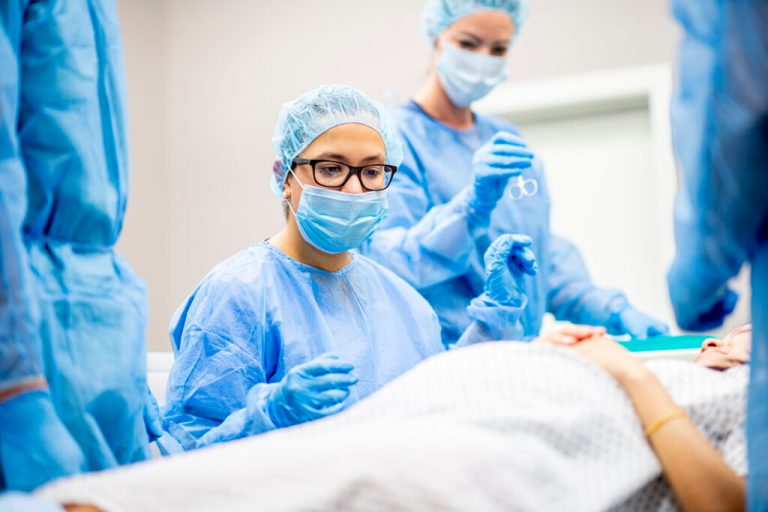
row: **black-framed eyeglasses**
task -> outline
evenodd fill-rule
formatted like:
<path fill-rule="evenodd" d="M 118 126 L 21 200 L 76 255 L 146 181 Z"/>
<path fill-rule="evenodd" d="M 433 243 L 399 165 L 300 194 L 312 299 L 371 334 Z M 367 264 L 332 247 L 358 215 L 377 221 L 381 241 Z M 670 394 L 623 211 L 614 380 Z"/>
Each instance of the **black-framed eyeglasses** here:
<path fill-rule="evenodd" d="M 295 158 L 292 163 L 292 167 L 299 165 L 308 165 L 312 166 L 314 181 L 319 185 L 331 188 L 339 188 L 344 186 L 353 174 L 357 174 L 362 186 L 369 191 L 377 191 L 386 189 L 390 184 L 397 169 L 396 166 L 384 164 L 373 164 L 359 167 L 351 166 L 345 163 L 331 160 L 310 160 L 302 158 Z"/>

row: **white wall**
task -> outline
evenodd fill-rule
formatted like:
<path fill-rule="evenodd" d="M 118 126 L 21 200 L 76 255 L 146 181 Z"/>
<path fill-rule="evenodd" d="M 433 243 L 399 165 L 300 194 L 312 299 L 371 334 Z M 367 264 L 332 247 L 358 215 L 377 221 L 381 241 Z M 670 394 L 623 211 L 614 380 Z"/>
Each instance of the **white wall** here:
<path fill-rule="evenodd" d="M 419 84 L 427 68 L 429 52 L 420 37 L 418 15 L 422 3 L 414 0 L 391 0 L 385 3 L 355 0 L 118 0 L 127 64 L 132 157 L 133 187 L 121 249 L 150 284 L 150 349 L 168 350 L 166 328 L 172 312 L 213 264 L 252 242 L 267 238 L 281 226 L 282 219 L 277 199 L 269 193 L 268 183 L 273 155 L 269 139 L 280 104 L 324 83 L 349 83 L 388 103 L 406 99 Z M 530 0 L 532 15 L 510 56 L 511 79 L 516 81 L 604 69 L 668 62 L 674 57 L 676 30 L 668 15 L 666 0 Z"/>
<path fill-rule="evenodd" d="M 126 65 L 129 106 L 131 188 L 124 228 L 118 247 L 149 285 L 149 344 L 154 349 L 169 349 L 164 332 L 177 299 L 171 296 L 170 282 L 172 254 L 169 243 L 171 200 L 166 136 L 167 114 L 165 91 L 165 48 L 164 5 L 156 0 L 128 0 L 118 2 Z"/>
<path fill-rule="evenodd" d="M 655 212 L 658 208 L 653 169 L 655 152 L 648 111 L 636 109 L 543 122 L 521 124 L 521 129 L 546 164 L 552 202 L 552 230 L 576 242 L 597 285 L 624 290 L 634 305 L 667 321 L 673 319 L 667 304 L 666 283 L 664 279 L 666 262 L 657 256 L 666 240 L 662 240 L 663 230 L 656 229 Z"/>

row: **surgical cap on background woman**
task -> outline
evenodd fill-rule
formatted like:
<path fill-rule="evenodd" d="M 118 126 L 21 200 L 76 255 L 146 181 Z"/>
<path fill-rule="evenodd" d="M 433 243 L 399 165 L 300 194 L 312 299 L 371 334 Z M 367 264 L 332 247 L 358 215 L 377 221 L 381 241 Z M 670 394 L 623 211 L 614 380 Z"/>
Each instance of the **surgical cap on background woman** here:
<path fill-rule="evenodd" d="M 306 93 L 294 101 L 284 104 L 279 114 L 278 121 L 273 133 L 272 141 L 276 156 L 271 185 L 274 193 L 281 196 L 286 177 L 293 161 L 310 143 L 327 130 L 343 124 L 358 123 L 371 127 L 378 132 L 384 143 L 386 151 L 386 164 L 398 166 L 403 158 L 402 146 L 393 123 L 382 105 L 356 89 L 346 85 L 327 85 Z"/>
<path fill-rule="evenodd" d="M 429 0 L 422 11 L 422 33 L 431 46 L 442 32 L 450 25 L 459 19 L 480 11 L 491 10 L 503 11 L 513 19 L 516 35 L 526 19 L 528 14 L 527 5 L 524 0 Z"/>

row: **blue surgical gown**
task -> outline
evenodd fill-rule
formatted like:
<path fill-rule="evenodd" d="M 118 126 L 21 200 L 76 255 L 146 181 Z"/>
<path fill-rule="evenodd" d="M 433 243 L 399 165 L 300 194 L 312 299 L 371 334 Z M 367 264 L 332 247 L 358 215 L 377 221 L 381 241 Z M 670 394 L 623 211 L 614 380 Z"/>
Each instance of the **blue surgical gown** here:
<path fill-rule="evenodd" d="M 673 9 L 685 32 L 679 54 L 677 91 L 672 106 L 674 144 L 681 174 L 681 179 L 675 207 L 676 256 L 669 275 L 670 293 L 678 321 L 683 327 L 695 327 L 698 316 L 707 312 L 716 298 L 721 297 L 728 280 L 736 275 L 746 261 L 752 265 L 752 302 L 753 342 L 748 410 L 749 509 L 768 511 L 768 2 L 747 0 L 673 0 Z"/>
<path fill-rule="evenodd" d="M 267 412 L 266 401 L 269 391 L 293 367 L 329 352 L 354 365 L 359 382 L 352 388 L 347 403 L 352 405 L 424 359 L 443 350 L 436 314 L 419 294 L 394 274 L 363 256 L 355 255 L 352 262 L 337 272 L 328 272 L 295 261 L 265 241 L 238 253 L 213 268 L 177 311 L 171 323 L 170 334 L 176 358 L 169 379 L 164 426 L 185 450 L 276 429 Z"/>
<path fill-rule="evenodd" d="M 610 321 L 612 307 L 625 303 L 626 299 L 619 291 L 598 288 L 592 282 L 579 251 L 567 240 L 552 234 L 549 227 L 550 203 L 544 168 L 540 159 L 536 157 L 533 167 L 522 172 L 523 178 L 539 180 L 537 195 L 516 201 L 506 194 L 494 209 L 488 227 L 473 221 L 467 199 L 467 188 L 473 180 L 472 160 L 475 151 L 499 131 L 519 132 L 511 123 L 498 118 L 476 114 L 473 127 L 462 130 L 454 129 L 430 117 L 413 100 L 395 110 L 394 115 L 403 138 L 405 157 L 389 189 L 390 215 L 360 251 L 398 274 L 420 291 L 437 312 L 441 322 L 443 341 L 448 346 L 452 345 L 472 321 L 465 306 L 482 291 L 484 283 L 483 255 L 494 238 L 506 233 L 523 234 L 531 236 L 539 267 L 538 276 L 525 276 L 525 293 L 529 302 L 522 318 L 525 339 L 536 336 L 540 329 L 544 313 L 550 311 L 559 319 L 581 323 L 605 325 Z"/>
<path fill-rule="evenodd" d="M 123 61 L 115 8 L 111 1 L 44 1 L 8 0 L 0 4 L 0 391 L 43 377 L 47 380 L 56 412 L 84 452 L 88 469 L 100 469 L 148 457 L 148 439 L 143 417 L 146 395 L 144 328 L 146 321 L 144 284 L 114 250 L 125 212 L 128 182 Z M 14 467 L 0 467 L 0 472 L 14 472 Z"/>

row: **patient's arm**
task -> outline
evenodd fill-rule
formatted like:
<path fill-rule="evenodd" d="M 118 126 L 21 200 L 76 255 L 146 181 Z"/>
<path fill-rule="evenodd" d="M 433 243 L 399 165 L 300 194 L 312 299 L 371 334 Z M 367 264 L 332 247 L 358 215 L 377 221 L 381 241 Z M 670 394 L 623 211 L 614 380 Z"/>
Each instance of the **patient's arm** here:
<path fill-rule="evenodd" d="M 666 423 L 648 438 L 662 466 L 663 471 L 684 510 L 702 511 L 743 510 L 745 506 L 745 482 L 725 462 L 721 456 L 686 416 Z M 633 403 L 644 427 L 667 415 L 677 407 L 668 393 L 652 373 L 641 365 L 638 370 L 625 373 L 619 380 Z"/>
<path fill-rule="evenodd" d="M 716 450 L 685 415 L 662 423 L 659 428 L 649 435 L 649 441 L 661 464 L 664 473 L 683 509 L 696 511 L 743 510 L 745 506 L 745 482 L 726 463 Z M 629 354 L 623 347 L 606 338 L 594 337 L 581 341 L 568 344 L 582 356 L 602 367 L 612 375 L 624 389 L 632 402 L 643 426 L 647 429 L 679 409 L 667 391 L 642 362 Z"/>

